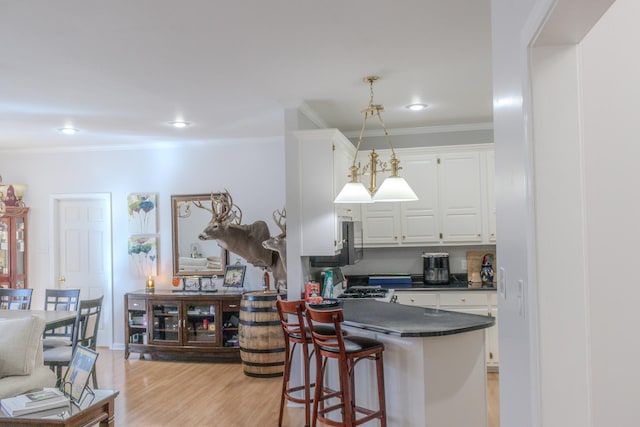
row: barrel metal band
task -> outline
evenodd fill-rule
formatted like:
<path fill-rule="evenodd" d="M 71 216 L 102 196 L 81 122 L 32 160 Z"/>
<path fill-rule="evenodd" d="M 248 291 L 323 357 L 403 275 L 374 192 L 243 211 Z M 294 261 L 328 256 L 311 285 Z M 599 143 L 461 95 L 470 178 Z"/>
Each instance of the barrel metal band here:
<path fill-rule="evenodd" d="M 247 307 L 241 306 L 240 309 L 241 311 L 250 312 L 277 312 L 277 308 L 275 307 Z"/>
<path fill-rule="evenodd" d="M 253 326 L 277 326 L 281 325 L 280 321 L 262 321 L 264 322 L 256 321 L 249 321 L 241 319 L 239 322 L 240 325 Z"/>
<path fill-rule="evenodd" d="M 277 353 L 284 352 L 286 348 L 282 347 L 271 349 L 248 349 L 244 347 L 240 347 L 240 350 L 245 352 L 248 353 L 263 354 L 272 353 Z"/>
<path fill-rule="evenodd" d="M 271 366 L 282 366 L 284 365 L 284 361 L 280 362 L 262 363 L 260 363 L 248 362 L 244 361 L 243 364 L 246 366 L 266 367 Z"/>
<path fill-rule="evenodd" d="M 275 296 L 277 295 L 244 295 L 243 298 L 244 300 L 255 301 L 275 301 L 277 297 Z"/>

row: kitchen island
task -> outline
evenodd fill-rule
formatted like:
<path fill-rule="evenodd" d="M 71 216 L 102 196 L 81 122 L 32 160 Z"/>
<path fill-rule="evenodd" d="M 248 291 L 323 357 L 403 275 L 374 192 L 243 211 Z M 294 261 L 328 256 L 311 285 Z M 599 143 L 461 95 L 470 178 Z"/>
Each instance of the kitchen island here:
<path fill-rule="evenodd" d="M 384 357 L 387 418 L 389 427 L 425 427 L 464 426 L 487 427 L 486 371 L 484 329 L 492 326 L 496 320 L 491 317 L 436 309 L 407 306 L 370 300 L 354 300 L 343 300 L 344 329 L 351 334 L 369 337 L 383 342 L 385 346 Z M 361 363 L 356 369 L 356 393 L 359 403 L 374 408 L 377 401 L 373 364 Z M 332 379 L 337 377 L 334 372 L 329 375 Z"/>

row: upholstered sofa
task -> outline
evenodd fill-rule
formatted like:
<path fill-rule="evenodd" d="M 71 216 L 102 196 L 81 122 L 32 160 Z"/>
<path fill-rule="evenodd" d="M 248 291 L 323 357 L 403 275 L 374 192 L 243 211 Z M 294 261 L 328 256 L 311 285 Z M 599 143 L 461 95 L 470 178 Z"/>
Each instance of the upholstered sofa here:
<path fill-rule="evenodd" d="M 45 324 L 44 320 L 33 316 L 15 319 L 0 319 L 0 399 L 19 394 L 38 388 L 55 386 L 56 376 L 49 368 L 44 365 L 43 356 L 42 336 Z"/>

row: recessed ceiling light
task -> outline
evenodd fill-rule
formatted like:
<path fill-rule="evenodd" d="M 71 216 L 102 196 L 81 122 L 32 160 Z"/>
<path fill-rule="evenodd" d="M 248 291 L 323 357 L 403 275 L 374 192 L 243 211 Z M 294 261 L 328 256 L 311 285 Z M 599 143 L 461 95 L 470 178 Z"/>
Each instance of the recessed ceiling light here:
<path fill-rule="evenodd" d="M 79 129 L 67 126 L 59 129 L 57 129 L 61 132 L 68 135 L 71 135 L 79 132 Z"/>
<path fill-rule="evenodd" d="M 404 107 L 412 111 L 421 111 L 429 107 L 428 106 L 427 104 L 418 103 L 414 103 L 416 104 L 411 104 Z"/>
<path fill-rule="evenodd" d="M 169 123 L 172 126 L 178 128 L 183 128 L 189 126 L 190 123 L 185 121 L 174 121 Z"/>

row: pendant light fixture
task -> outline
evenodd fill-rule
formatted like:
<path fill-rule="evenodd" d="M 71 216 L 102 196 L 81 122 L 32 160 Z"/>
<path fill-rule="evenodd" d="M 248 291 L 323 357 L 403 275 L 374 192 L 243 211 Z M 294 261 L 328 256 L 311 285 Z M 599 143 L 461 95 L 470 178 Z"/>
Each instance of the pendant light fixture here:
<path fill-rule="evenodd" d="M 361 203 L 414 201 L 419 199 L 405 180 L 398 175 L 400 160 L 396 157 L 394 149 L 390 141 L 389 134 L 380 113 L 385 109 L 382 105 L 373 103 L 373 83 L 378 80 L 379 76 L 368 76 L 363 79 L 364 83 L 369 83 L 370 89 L 370 98 L 368 107 L 361 111 L 364 115 L 362 126 L 350 172 L 351 181 L 346 184 L 336 198 L 333 203 Z M 368 155 L 368 163 L 362 167 L 357 161 L 358 155 L 366 126 L 367 119 L 373 116 L 377 117 L 384 131 L 387 144 L 391 150 L 391 157 L 388 163 L 380 160 L 374 148 Z M 390 172 L 390 176 L 386 178 L 378 189 L 376 181 L 376 175 L 382 172 Z M 359 177 L 369 175 L 369 188 L 359 181 Z"/>

